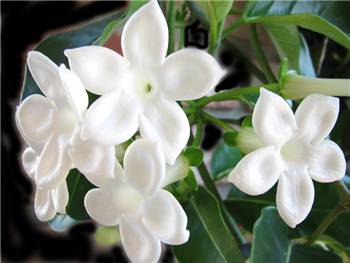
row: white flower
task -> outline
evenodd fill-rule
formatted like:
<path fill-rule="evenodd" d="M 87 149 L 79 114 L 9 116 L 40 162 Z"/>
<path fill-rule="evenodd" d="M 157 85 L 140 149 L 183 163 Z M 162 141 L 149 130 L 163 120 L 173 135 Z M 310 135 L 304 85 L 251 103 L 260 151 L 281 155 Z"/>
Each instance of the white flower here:
<path fill-rule="evenodd" d="M 313 180 L 324 183 L 339 180 L 345 175 L 346 162 L 342 151 L 338 145 L 326 138 L 335 124 L 339 110 L 339 99 L 332 97 L 316 94 L 306 97 L 296 111 L 295 116 L 285 100 L 277 95 L 262 88 L 260 92 L 260 96 L 254 109 L 252 121 L 256 133 L 265 146 L 245 156 L 233 170 L 230 174 L 228 180 L 233 183 L 242 191 L 251 195 L 259 195 L 265 193 L 278 181 L 276 202 L 279 213 L 283 219 L 289 226 L 294 227 L 305 219 L 312 207 L 314 196 Z"/>
<path fill-rule="evenodd" d="M 17 107 L 16 118 L 17 125 L 24 139 L 31 148 L 24 153 L 23 164 L 27 171 L 32 170 L 36 184 L 39 189 L 52 190 L 62 186 L 70 169 L 76 167 L 93 183 L 104 181 L 108 181 L 108 177 L 113 178 L 113 172 L 115 164 L 114 147 L 101 145 L 90 141 L 81 141 L 79 134 L 83 117 L 88 105 L 88 96 L 80 80 L 69 70 L 63 65 L 59 68 L 54 63 L 41 53 L 34 51 L 28 53 L 28 66 L 34 79 L 45 96 L 37 94 L 28 97 Z M 36 166 L 32 164 L 37 162 Z"/>
<path fill-rule="evenodd" d="M 70 67 L 79 77 L 85 85 L 86 89 L 96 94 L 103 95 L 88 110 L 83 129 L 82 136 L 108 145 L 119 144 L 132 137 L 139 127 L 142 137 L 151 138 L 159 142 L 167 162 L 172 164 L 188 141 L 190 129 L 186 116 L 175 100 L 192 100 L 203 96 L 217 84 L 224 72 L 214 58 L 203 51 L 187 48 L 174 53 L 166 58 L 168 43 L 168 29 L 165 18 L 156 0 L 152 0 L 141 8 L 127 21 L 122 34 L 122 48 L 124 57 L 107 48 L 95 46 L 90 46 L 64 51 L 69 60 Z"/>
<path fill-rule="evenodd" d="M 141 263 L 157 262 L 161 253 L 161 241 L 167 244 L 182 244 L 188 240 L 189 233 L 186 229 L 187 221 L 187 216 L 178 202 L 173 195 L 166 191 L 161 189 L 165 175 L 165 162 L 164 157 L 158 144 L 146 138 L 136 140 L 130 145 L 126 152 L 124 160 L 124 172 L 119 165 L 115 172 L 115 180 L 109 184 L 89 191 L 85 197 L 85 206 L 88 213 L 92 218 L 102 225 L 111 226 L 119 225 L 122 243 L 127 255 L 134 262 Z"/>

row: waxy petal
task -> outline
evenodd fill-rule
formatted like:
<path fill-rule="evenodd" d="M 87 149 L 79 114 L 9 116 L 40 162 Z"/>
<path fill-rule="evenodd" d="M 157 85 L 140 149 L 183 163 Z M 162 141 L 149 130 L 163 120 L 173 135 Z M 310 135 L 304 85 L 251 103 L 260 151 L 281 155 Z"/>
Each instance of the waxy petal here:
<path fill-rule="evenodd" d="M 167 57 L 161 68 L 160 74 L 161 86 L 166 97 L 172 100 L 190 100 L 197 99 L 205 95 L 216 86 L 225 73 L 216 60 L 210 55 L 204 51 L 191 48 L 187 48 L 176 52 Z"/>
<path fill-rule="evenodd" d="M 76 112 L 79 117 L 81 117 L 87 108 L 88 106 L 88 96 L 86 91 L 83 85 L 80 80 L 73 72 L 69 70 L 62 64 L 59 70 L 62 81 L 63 87 L 65 90 L 66 95 L 68 100 L 71 105 L 71 106 Z"/>
<path fill-rule="evenodd" d="M 66 207 L 68 203 L 69 199 L 69 194 L 66 181 L 65 180 L 55 189 L 51 190 L 52 199 L 55 209 L 57 212 L 62 214 L 66 214 Z"/>
<path fill-rule="evenodd" d="M 343 153 L 340 147 L 334 142 L 329 140 L 325 140 L 320 144 L 312 148 L 312 153 L 309 157 L 311 161 L 309 165 L 309 171 L 310 175 L 314 180 L 319 182 L 326 183 L 333 182 L 341 179 L 345 175 L 346 167 L 346 161 Z"/>
<path fill-rule="evenodd" d="M 101 187 L 109 185 L 111 180 L 115 180 L 115 167 L 116 165 L 120 166 L 116 159 L 114 146 L 108 146 L 104 145 L 88 140 L 81 140 L 79 130 L 73 137 L 72 142 L 72 146 L 68 153 L 72 161 L 74 167 L 76 167 L 80 172 L 84 174 L 89 181 L 95 185 Z"/>
<path fill-rule="evenodd" d="M 160 98 L 144 110 L 140 119 L 140 132 L 143 137 L 150 138 L 158 142 L 160 145 L 166 160 L 167 164 L 173 164 L 178 156 L 186 145 L 189 138 L 190 128 L 186 115 L 178 104 L 174 101 L 170 101 Z"/>
<path fill-rule="evenodd" d="M 187 217 L 184 211 L 181 206 L 172 194 L 164 190 L 160 190 L 146 203 L 144 211 L 144 215 L 142 220 L 145 225 L 150 232 L 159 239 L 165 243 L 175 245 L 186 243 L 189 237 L 189 232 L 186 228 L 187 224 Z"/>
<path fill-rule="evenodd" d="M 276 94 L 265 89 L 261 87 L 260 92 L 260 96 L 254 108 L 254 111 L 252 117 L 252 123 L 255 131 L 262 141 L 267 145 L 272 145 L 279 146 L 291 137 L 294 133 L 296 129 L 296 124 L 293 113 L 286 101 Z"/>
<path fill-rule="evenodd" d="M 127 148 L 124 159 L 124 170 L 125 176 L 129 183 L 132 185 L 142 193 L 146 195 L 150 195 L 154 193 L 158 189 L 159 189 L 163 182 L 165 174 L 165 163 L 163 155 L 160 148 L 158 147 L 157 143 L 149 139 L 143 138 L 145 139 L 139 139 L 134 142 Z"/>
<path fill-rule="evenodd" d="M 61 79 L 59 74 L 57 65 L 51 61 L 48 57 L 41 53 L 36 51 L 29 51 L 27 61 L 29 69 L 35 81 L 45 96 L 54 101 L 60 101 L 64 96 Z"/>
<path fill-rule="evenodd" d="M 52 219 L 53 219 L 56 214 L 56 211 L 53 202 L 50 190 L 44 190 L 37 188 L 35 196 L 34 205 L 34 207 L 35 213 L 39 220 L 44 221 L 48 221 Z"/>
<path fill-rule="evenodd" d="M 339 110 L 339 99 L 335 97 L 325 96 L 326 95 L 313 94 L 304 99 L 297 109 L 295 115 L 296 120 L 298 127 L 298 135 L 303 138 L 307 141 L 315 145 L 321 142 L 330 132 L 334 126 L 336 122 L 338 116 Z"/>
<path fill-rule="evenodd" d="M 92 104 L 85 115 L 85 122 L 82 128 L 82 138 L 92 140 L 107 145 L 117 145 L 129 139 L 134 135 L 138 128 L 139 113 L 140 109 L 134 97 L 126 94 L 121 91 L 115 92 L 104 95 Z"/>
<path fill-rule="evenodd" d="M 307 216 L 311 210 L 314 198 L 314 188 L 313 183 L 306 169 L 291 169 L 282 174 L 279 180 L 277 190 L 277 195 L 276 200 L 278 211 L 283 220 L 291 227 L 294 228 L 298 224 L 302 222 Z"/>
<path fill-rule="evenodd" d="M 120 87 L 125 86 L 123 83 L 127 81 L 128 63 L 124 58 L 114 51 L 105 47 L 93 46 L 87 46 L 74 49 L 65 50 L 64 54 L 68 57 L 71 70 L 81 79 L 86 89 L 93 93 L 100 95 L 116 90 Z"/>
<path fill-rule="evenodd" d="M 65 179 L 68 174 L 71 167 L 71 161 L 68 155 L 67 150 L 69 145 L 67 140 L 64 136 L 56 135 L 52 135 L 40 155 L 38 165 L 35 176 L 35 180 L 38 187 L 45 189 L 53 189 L 59 186 Z"/>
<path fill-rule="evenodd" d="M 270 189 L 275 184 L 285 168 L 279 152 L 275 150 L 271 145 L 267 147 L 261 148 L 255 151 L 250 153 L 243 158 L 230 173 L 228 179 L 231 182 L 243 192 L 252 195 L 259 195 L 264 193 Z"/>
<path fill-rule="evenodd" d="M 161 244 L 159 240 L 153 237 L 145 227 L 140 220 L 132 218 L 126 218 L 121 221 L 120 226 L 120 230 L 121 240 L 126 253 L 133 263 L 149 263 L 158 262 L 161 254 Z"/>
<path fill-rule="evenodd" d="M 22 161 L 23 167 L 27 174 L 31 179 L 34 179 L 34 174 L 38 163 L 39 157 L 37 153 L 31 147 L 27 147 L 23 153 L 22 157 Z"/>
<path fill-rule="evenodd" d="M 17 111 L 17 123 L 21 132 L 27 143 L 34 147 L 39 149 L 34 150 L 40 150 L 49 138 L 53 130 L 54 120 L 54 106 L 52 102 L 47 98 L 41 95 L 34 94 L 28 97 L 18 106 Z"/>
<path fill-rule="evenodd" d="M 165 58 L 168 46 L 168 27 L 164 16 L 156 0 L 152 0 L 141 8 L 131 16 L 125 25 L 122 35 L 122 48 L 124 56 L 133 68 L 152 68 L 160 66 L 163 62 Z"/>

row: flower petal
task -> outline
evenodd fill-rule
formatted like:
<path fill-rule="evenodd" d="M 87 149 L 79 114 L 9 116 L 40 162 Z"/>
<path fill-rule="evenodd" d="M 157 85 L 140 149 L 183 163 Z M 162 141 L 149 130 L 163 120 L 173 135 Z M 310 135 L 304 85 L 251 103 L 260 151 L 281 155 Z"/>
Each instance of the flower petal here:
<path fill-rule="evenodd" d="M 289 106 L 286 101 L 276 94 L 265 89 L 261 87 L 260 91 L 260 95 L 253 112 L 252 121 L 253 126 L 255 131 L 262 141 L 267 145 L 274 145 L 279 146 L 293 135 L 296 129 L 296 125 L 292 110 Z"/>
<path fill-rule="evenodd" d="M 77 115 L 81 117 L 83 113 L 84 113 L 88 106 L 88 96 L 86 90 L 85 90 L 83 85 L 80 80 L 73 72 L 69 70 L 62 63 L 59 70 L 62 81 L 63 87 L 65 90 L 68 99 L 71 105 L 75 111 L 76 111 Z"/>
<path fill-rule="evenodd" d="M 93 46 L 87 46 L 74 49 L 69 49 L 64 51 L 65 55 L 68 57 L 71 70 L 80 78 L 86 89 L 95 94 L 102 95 L 117 89 L 121 86 L 124 81 L 127 81 L 128 63 L 124 58 L 114 51 L 105 47 Z"/>
<path fill-rule="evenodd" d="M 130 63 L 132 67 L 143 68 L 151 68 L 160 66 L 163 62 L 165 58 L 168 46 L 168 29 L 166 20 L 156 0 L 150 1 L 133 14 L 126 23 L 122 35 L 122 48 L 124 56 Z"/>
<path fill-rule="evenodd" d="M 121 221 L 120 225 L 120 229 L 121 239 L 125 252 L 132 262 L 148 263 L 149 262 L 158 262 L 161 254 L 161 244 L 159 240 L 152 236 L 142 223 L 140 220 L 132 218 L 126 218 Z"/>
<path fill-rule="evenodd" d="M 164 91 L 166 97 L 172 100 L 190 100 L 197 99 L 207 94 L 210 90 L 215 88 L 219 81 L 224 76 L 225 72 L 220 66 L 214 57 L 203 51 L 192 48 L 187 48 L 176 52 L 167 57 L 164 63 L 161 67 L 160 76 L 161 87 Z"/>
<path fill-rule="evenodd" d="M 53 189 L 59 186 L 65 179 L 68 174 L 71 167 L 71 162 L 69 157 L 67 153 L 68 145 L 67 139 L 63 136 L 58 135 L 52 135 L 40 155 L 38 165 L 35 176 L 36 183 L 38 187 L 46 189 Z"/>
<path fill-rule="evenodd" d="M 47 98 L 41 95 L 34 94 L 28 97 L 21 103 L 17 110 L 17 115 L 18 125 L 20 130 L 23 134 L 26 141 L 30 142 L 32 141 L 39 146 L 35 148 L 41 148 L 47 141 L 52 132 L 53 128 L 54 106 L 52 102 Z"/>
<path fill-rule="evenodd" d="M 297 109 L 295 115 L 296 120 L 298 127 L 298 135 L 313 144 L 317 144 L 321 142 L 330 132 L 334 126 L 336 122 L 338 116 L 339 110 L 339 99 L 335 97 L 328 96 L 316 94 L 313 94 L 304 99 Z"/>
<path fill-rule="evenodd" d="M 22 161 L 23 167 L 27 174 L 31 179 L 34 179 L 34 175 L 39 159 L 39 157 L 37 153 L 31 147 L 27 147 L 23 153 L 22 157 Z"/>
<path fill-rule="evenodd" d="M 48 57 L 41 53 L 36 51 L 29 51 L 27 61 L 29 69 L 35 81 L 45 96 L 55 101 L 60 100 L 64 95 L 62 88 L 61 80 L 59 74 L 57 65 L 51 61 Z"/>
<path fill-rule="evenodd" d="M 255 151 L 250 153 L 243 158 L 230 173 L 228 179 L 231 182 L 241 190 L 241 191 L 250 195 L 259 195 L 264 193 L 267 191 L 276 183 L 284 168 L 284 165 L 280 155 L 271 145 L 267 147 L 261 148 Z"/>
<path fill-rule="evenodd" d="M 69 199 L 69 194 L 66 181 L 65 180 L 55 189 L 51 190 L 51 193 L 53 202 L 55 209 L 58 213 L 65 214 L 66 214 L 66 207 L 68 203 Z"/>
<path fill-rule="evenodd" d="M 35 213 L 39 220 L 44 221 L 48 221 L 52 219 L 53 219 L 56 214 L 56 212 L 52 199 L 50 190 L 44 190 L 37 188 L 35 196 L 34 205 L 34 207 Z"/>
<path fill-rule="evenodd" d="M 156 189 L 159 189 L 163 182 L 165 174 L 165 163 L 163 155 L 157 143 L 145 138 L 134 141 L 127 149 L 124 158 L 124 171 L 126 178 L 130 184 L 136 188 L 142 193 L 147 195 L 151 195 Z"/>
<path fill-rule="evenodd" d="M 181 206 L 172 194 L 164 190 L 160 190 L 146 203 L 142 220 L 147 229 L 155 236 L 165 243 L 167 244 L 178 245 L 187 242 L 189 236 L 189 232 L 186 228 L 187 224 L 187 217 L 184 211 Z"/>
<path fill-rule="evenodd" d="M 339 146 L 334 142 L 329 140 L 325 140 L 320 144 L 312 148 L 312 154 L 310 157 L 311 162 L 309 167 L 309 171 L 310 175 L 314 180 L 319 182 L 326 183 L 333 182 L 341 179 L 345 175 L 346 167 L 346 161 L 343 152 Z"/>
<path fill-rule="evenodd" d="M 68 152 L 73 164 L 90 182 L 99 187 L 108 186 L 110 181 L 116 179 L 114 174 L 116 165 L 120 166 L 116 159 L 115 154 L 114 146 L 108 146 L 104 145 L 88 140 L 81 140 L 79 130 L 77 131 L 73 137 L 72 142 L 72 146 Z"/>
<path fill-rule="evenodd" d="M 158 142 L 160 145 L 166 160 L 167 164 L 173 164 L 178 156 L 186 145 L 189 138 L 190 128 L 187 117 L 179 105 L 175 102 L 160 98 L 148 107 L 147 107 L 141 115 L 140 122 L 140 132 L 143 137 L 150 138 Z"/>
<path fill-rule="evenodd" d="M 282 174 L 279 180 L 277 190 L 277 195 L 276 200 L 279 213 L 282 218 L 290 227 L 294 228 L 298 224 L 302 222 L 307 216 L 311 210 L 314 198 L 314 187 L 311 179 L 306 169 L 297 169 L 295 170 L 289 170 Z"/>
<path fill-rule="evenodd" d="M 139 105 L 132 96 L 128 96 L 121 91 L 119 92 L 115 92 L 104 95 L 91 105 L 85 116 L 85 122 L 82 128 L 82 139 L 89 139 L 107 145 L 117 145 L 131 138 L 138 129 Z"/>

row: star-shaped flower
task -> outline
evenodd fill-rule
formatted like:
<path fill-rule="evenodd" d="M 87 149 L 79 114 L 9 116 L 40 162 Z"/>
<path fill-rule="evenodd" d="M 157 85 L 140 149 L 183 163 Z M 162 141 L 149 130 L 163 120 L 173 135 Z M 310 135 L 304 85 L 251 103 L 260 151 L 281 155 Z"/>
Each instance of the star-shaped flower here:
<path fill-rule="evenodd" d="M 167 162 L 172 164 L 188 141 L 190 129 L 186 116 L 175 100 L 191 100 L 199 98 L 206 94 L 217 84 L 225 73 L 213 57 L 204 51 L 188 48 L 176 52 L 166 57 L 168 42 L 168 29 L 166 21 L 157 1 L 152 0 L 137 11 L 127 22 L 122 33 L 122 48 L 124 57 L 113 51 L 104 47 L 90 46 L 65 51 L 65 55 L 69 58 L 70 68 L 77 74 L 84 84 L 87 90 L 102 96 L 88 110 L 82 132 L 82 136 L 107 145 L 119 144 L 131 138 L 139 128 L 142 137 L 151 138 L 159 142 Z"/>
<path fill-rule="evenodd" d="M 85 206 L 88 213 L 94 220 L 103 225 L 110 226 L 114 226 L 119 225 L 122 243 L 127 255 L 133 262 L 142 263 L 157 262 L 161 253 L 161 241 L 167 244 L 175 245 L 185 243 L 188 239 L 190 233 L 186 230 L 187 220 L 187 216 L 178 202 L 173 195 L 166 191 L 161 189 L 165 175 L 165 161 L 161 150 L 158 144 L 146 138 L 136 140 L 130 145 L 125 153 L 124 162 L 124 172 L 119 165 L 115 171 L 115 178 L 108 185 L 100 186 L 101 188 L 92 189 L 85 195 Z"/>
<path fill-rule="evenodd" d="M 36 185 L 39 189 L 52 190 L 62 185 L 70 169 L 76 167 L 93 183 L 104 181 L 113 175 L 115 160 L 114 147 L 102 145 L 89 141 L 80 140 L 80 133 L 83 117 L 88 105 L 88 97 L 86 91 L 77 76 L 63 65 L 59 69 L 50 59 L 38 52 L 33 51 L 28 53 L 28 64 L 31 74 L 44 95 L 34 94 L 24 99 L 17 109 L 16 116 L 17 125 L 23 137 L 32 150 L 24 151 L 23 165 L 33 172 Z"/>
<path fill-rule="evenodd" d="M 345 158 L 342 151 L 337 144 L 330 140 L 326 139 L 336 122 L 339 110 L 339 102 L 337 98 L 317 94 L 311 95 L 304 99 L 296 111 L 295 116 L 285 100 L 277 95 L 262 88 L 260 92 L 260 96 L 254 109 L 252 120 L 254 130 L 265 146 L 245 156 L 229 175 L 229 181 L 233 183 L 242 191 L 251 195 L 259 195 L 265 193 L 278 181 L 276 202 L 279 213 L 283 219 L 289 226 L 294 227 L 305 219 L 312 207 L 314 196 L 314 187 L 311 179 L 324 183 L 339 180 L 344 176 L 346 165 Z"/>

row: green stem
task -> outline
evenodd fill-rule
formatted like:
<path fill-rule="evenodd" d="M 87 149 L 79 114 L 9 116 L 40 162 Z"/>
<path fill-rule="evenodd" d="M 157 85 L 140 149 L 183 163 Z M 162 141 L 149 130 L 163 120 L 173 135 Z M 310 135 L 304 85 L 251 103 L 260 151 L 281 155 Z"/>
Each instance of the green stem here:
<path fill-rule="evenodd" d="M 196 134 L 192 143 L 192 146 L 197 147 L 199 147 L 202 139 L 203 131 L 203 120 L 200 116 L 196 117 L 198 118 L 197 121 Z"/>
<path fill-rule="evenodd" d="M 336 218 L 345 212 L 349 210 L 350 210 L 350 192 L 347 188 L 343 183 L 342 181 L 338 181 L 337 184 L 337 189 L 340 193 L 338 194 L 342 197 L 340 203 L 332 210 L 330 212 L 323 220 L 321 223 L 312 234 L 308 240 L 307 243 L 308 245 L 312 245 L 326 230 Z"/>
<path fill-rule="evenodd" d="M 220 92 L 216 94 L 211 96 L 205 97 L 197 101 L 197 107 L 203 107 L 209 103 L 212 102 L 216 101 L 237 100 L 242 99 L 240 98 L 244 95 L 256 94 L 259 94 L 260 88 L 263 87 L 269 90 L 274 92 L 278 92 L 280 88 L 278 84 L 277 83 L 273 83 L 271 84 L 264 84 L 260 86 L 252 86 L 248 87 L 236 88 L 226 91 Z"/>
<path fill-rule="evenodd" d="M 256 25 L 252 25 L 251 27 L 250 34 L 252 46 L 256 54 L 257 58 L 258 61 L 266 78 L 267 78 L 268 82 L 275 82 L 277 81 L 271 69 L 263 51 L 261 47 L 262 46 L 258 37 L 257 31 L 256 29 Z"/>
<path fill-rule="evenodd" d="M 226 38 L 227 37 L 234 31 L 239 27 L 244 24 L 244 20 L 242 17 L 240 18 L 232 23 L 232 24 L 225 29 L 223 33 L 223 38 Z"/>
<path fill-rule="evenodd" d="M 210 115 L 209 113 L 203 112 L 202 115 L 204 120 L 217 126 L 225 131 L 235 131 L 235 129 L 230 125 L 219 119 L 214 116 Z"/>
<path fill-rule="evenodd" d="M 168 55 L 174 52 L 175 48 L 175 34 L 176 6 L 176 2 L 174 1 L 168 1 L 167 4 L 167 16 L 166 18 L 169 30 L 169 36 L 168 49 L 167 53 Z"/>

